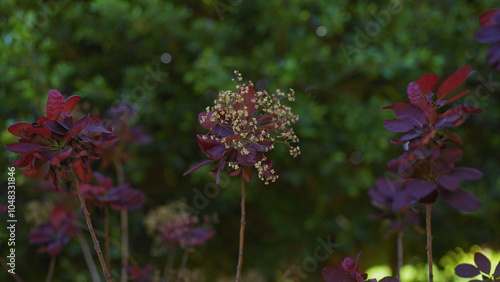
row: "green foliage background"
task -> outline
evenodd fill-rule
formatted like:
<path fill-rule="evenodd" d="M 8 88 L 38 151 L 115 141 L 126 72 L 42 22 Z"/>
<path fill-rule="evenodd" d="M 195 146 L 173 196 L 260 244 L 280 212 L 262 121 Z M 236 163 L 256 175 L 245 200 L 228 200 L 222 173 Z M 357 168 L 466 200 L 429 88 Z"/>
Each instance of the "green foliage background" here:
<path fill-rule="evenodd" d="M 492 72 L 486 61 L 487 47 L 474 40 L 480 14 L 495 7 L 498 1 L 416 1 L 208 0 L 151 0 L 27 1 L 5 0 L 0 3 L 0 107 L 1 141 L 3 145 L 17 142 L 5 129 L 15 121 L 34 121 L 45 114 L 44 107 L 49 89 L 57 89 L 66 97 L 73 94 L 83 97 L 81 111 L 102 112 L 121 100 L 137 107 L 138 114 L 130 123 L 143 126 L 154 139 L 149 145 L 130 148 L 138 155 L 124 166 L 130 184 L 147 195 L 147 205 L 130 215 L 131 251 L 142 266 L 152 262 L 161 270 L 166 257 L 151 254 L 151 240 L 144 230 L 143 219 L 149 209 L 183 197 L 195 209 L 195 189 L 202 191 L 215 180 L 204 169 L 185 177 L 181 176 L 190 166 L 205 159 L 196 143 L 196 134 L 203 131 L 197 120 L 197 114 L 211 104 L 218 91 L 233 89 L 233 70 L 238 70 L 261 89 L 273 90 L 294 88 L 297 100 L 291 105 L 301 119 L 295 127 L 303 154 L 297 159 L 291 158 L 285 148 L 278 148 L 270 155 L 281 178 L 269 187 L 256 179 L 247 186 L 247 225 L 243 271 L 255 271 L 267 281 L 277 281 L 286 270 L 295 265 L 300 268 L 306 258 L 313 257 L 318 238 L 330 238 L 338 244 L 331 256 L 308 273 L 307 281 L 320 281 L 322 266 L 339 263 L 345 256 L 355 257 L 362 250 L 361 268 L 382 264 L 395 265 L 394 237 L 383 241 L 384 229 L 367 217 L 377 212 L 372 206 L 366 192 L 385 171 L 385 164 L 404 150 L 388 142 L 398 136 L 385 130 L 381 122 L 393 115 L 382 106 L 406 100 L 406 85 L 428 72 L 435 73 L 442 79 L 468 63 L 477 71 L 462 88 L 472 89 L 469 98 L 460 100 L 482 107 L 483 114 L 470 117 L 458 132 L 464 139 L 464 158 L 459 164 L 477 168 L 485 173 L 481 180 L 462 184 L 482 200 L 483 206 L 474 214 L 460 213 L 442 201 L 436 204 L 433 215 L 435 259 L 456 247 L 467 248 L 477 244 L 499 249 L 500 184 L 498 169 L 500 134 L 498 128 L 500 74 Z M 202 214 L 218 213 L 217 235 L 190 255 L 189 268 L 200 270 L 208 281 L 219 281 L 234 274 L 237 260 L 240 196 L 239 179 L 233 179 L 198 212 Z M 40 181 L 27 180 L 17 169 L 17 216 L 20 222 L 17 232 L 17 273 L 27 281 L 37 281 L 46 274 L 50 258 L 45 254 L 34 254 L 38 248 L 28 244 L 30 225 L 24 222 L 25 204 L 33 199 L 48 200 L 55 197 L 39 191 Z M 76 242 L 71 242 L 64 250 L 56 268 L 56 277 L 62 281 L 85 281 L 90 278 Z M 425 236 L 409 232 L 405 241 L 405 264 L 425 262 Z M 0 179 L 6 188 L 7 170 L 18 155 L 1 150 Z M 5 219 L 2 214 L 0 255 L 7 256 Z M 381 11 L 393 11 L 378 31 L 373 25 Z M 159 81 L 147 81 L 155 87 L 146 87 L 144 79 L 156 70 Z M 119 222 L 116 214 L 112 234 L 119 239 Z M 113 250 L 114 268 L 118 269 L 120 253 Z M 365 31 L 366 46 L 356 45 L 362 39 L 359 30 Z M 1 189 L 0 204 L 6 202 L 6 189 Z M 493 81 L 485 88 L 483 80 Z M 98 229 L 103 223 L 95 218 Z M 1 270 L 0 281 L 7 275 Z M 114 177 L 112 170 L 103 172 Z"/>

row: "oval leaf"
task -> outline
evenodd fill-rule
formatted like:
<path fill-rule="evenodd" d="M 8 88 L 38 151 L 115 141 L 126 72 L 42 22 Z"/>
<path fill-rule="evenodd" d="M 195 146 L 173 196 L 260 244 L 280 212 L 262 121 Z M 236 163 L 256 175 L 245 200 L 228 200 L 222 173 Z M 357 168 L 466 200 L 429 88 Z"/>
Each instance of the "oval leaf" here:
<path fill-rule="evenodd" d="M 422 92 L 426 94 L 430 94 L 436 87 L 438 80 L 438 76 L 432 73 L 427 73 L 429 74 L 425 74 L 418 79 L 417 82 Z"/>
<path fill-rule="evenodd" d="M 348 274 L 345 270 L 337 266 L 326 266 L 322 271 L 322 276 L 325 281 L 326 282 L 355 282 L 357 281 Z"/>
<path fill-rule="evenodd" d="M 447 96 L 463 83 L 468 76 L 470 72 L 470 65 L 465 65 L 467 66 L 463 67 L 445 79 L 445 80 L 440 86 L 437 92 L 437 99 L 436 101 L 438 102 Z"/>
<path fill-rule="evenodd" d="M 479 270 L 474 266 L 470 264 L 461 264 L 455 267 L 455 274 L 458 276 L 465 278 L 472 278 L 480 274 Z"/>
<path fill-rule="evenodd" d="M 474 256 L 474 261 L 480 271 L 487 275 L 489 275 L 491 270 L 491 264 L 489 259 L 481 253 L 477 252 Z"/>
<path fill-rule="evenodd" d="M 65 102 L 63 97 L 59 91 L 55 90 L 50 90 L 49 93 L 46 105 L 46 116 L 48 120 L 55 121 L 60 113 L 65 111 Z"/>

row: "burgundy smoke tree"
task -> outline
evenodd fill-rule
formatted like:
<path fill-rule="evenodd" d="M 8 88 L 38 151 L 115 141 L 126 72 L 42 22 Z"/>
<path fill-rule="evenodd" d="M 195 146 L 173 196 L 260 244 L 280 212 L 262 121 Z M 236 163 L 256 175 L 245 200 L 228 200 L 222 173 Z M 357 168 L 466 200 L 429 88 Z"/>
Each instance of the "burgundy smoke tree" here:
<path fill-rule="evenodd" d="M 72 96 L 66 99 L 57 90 L 50 90 L 46 105 L 46 116 L 39 119 L 34 123 L 17 122 L 8 127 L 9 132 L 20 138 L 18 142 L 4 147 L 8 150 L 24 156 L 13 163 L 14 167 L 25 167 L 23 174 L 27 176 L 33 176 L 39 171 L 45 169 L 44 165 L 48 163 L 48 172 L 44 179 L 50 181 L 55 189 L 61 191 L 61 181 L 65 181 L 67 187 L 74 186 L 76 190 L 101 264 L 105 276 L 108 282 L 111 276 L 107 269 L 83 198 L 80 191 L 78 178 L 85 183 L 92 181 L 93 175 L 89 160 L 98 160 L 101 156 L 101 147 L 112 144 L 118 141 L 118 137 L 114 135 L 112 128 L 105 128 L 101 120 L 97 118 L 90 118 L 89 114 L 79 119 L 75 119 L 71 113 L 80 99 L 80 96 Z"/>
<path fill-rule="evenodd" d="M 240 281 L 243 250 L 245 215 L 245 190 L 244 185 L 245 181 L 250 182 L 252 177 L 251 167 L 255 167 L 258 173 L 258 178 L 268 184 L 275 181 L 278 177 L 272 167 L 272 162 L 266 154 L 274 148 L 274 143 L 285 143 L 289 148 L 290 154 L 295 157 L 300 154 L 300 148 L 293 144 L 300 141 L 290 126 L 300 118 L 291 112 L 291 107 L 280 103 L 285 98 L 293 102 L 295 98 L 293 90 L 289 93 L 285 93 L 279 90 L 270 95 L 265 91 L 256 91 L 253 85 L 250 81 L 248 84 L 236 84 L 236 91 L 220 91 L 214 107 L 207 107 L 206 111 L 200 113 L 198 118 L 201 125 L 208 133 L 197 136 L 199 145 L 202 151 L 209 159 L 198 164 L 187 171 L 184 175 L 188 174 L 210 163 L 217 162 L 217 166 L 209 172 L 217 177 L 215 182 L 219 182 L 221 171 L 227 166 L 231 176 L 241 176 L 242 199 L 241 206 L 240 244 L 236 280 Z M 238 82 L 242 81 L 241 74 L 235 71 Z"/>
<path fill-rule="evenodd" d="M 483 174 L 476 169 L 465 167 L 459 167 L 455 165 L 461 158 L 463 153 L 460 147 L 464 144 L 460 137 L 450 130 L 464 123 L 468 114 L 481 113 L 481 109 L 470 105 L 456 105 L 441 113 L 437 112 L 443 107 L 452 103 L 470 91 L 466 90 L 454 95 L 452 94 L 466 79 L 471 73 L 469 66 L 465 66 L 446 78 L 437 89 L 438 77 L 432 73 L 425 74 L 416 81 L 409 84 L 407 90 L 410 103 L 398 103 L 383 108 L 394 110 L 397 119 L 384 121 L 384 126 L 390 131 L 404 134 L 398 141 L 390 141 L 394 144 L 405 144 L 406 150 L 401 156 L 389 162 L 387 166 L 388 171 L 400 176 L 388 182 L 394 184 L 391 188 L 394 192 L 394 199 L 392 203 L 393 210 L 403 210 L 416 203 L 424 205 L 426 209 L 427 249 L 429 268 L 429 281 L 433 281 L 432 266 L 431 223 L 431 208 L 439 196 L 454 207 L 462 211 L 473 212 L 479 208 L 480 202 L 473 194 L 459 187 L 460 180 L 479 179 Z"/>

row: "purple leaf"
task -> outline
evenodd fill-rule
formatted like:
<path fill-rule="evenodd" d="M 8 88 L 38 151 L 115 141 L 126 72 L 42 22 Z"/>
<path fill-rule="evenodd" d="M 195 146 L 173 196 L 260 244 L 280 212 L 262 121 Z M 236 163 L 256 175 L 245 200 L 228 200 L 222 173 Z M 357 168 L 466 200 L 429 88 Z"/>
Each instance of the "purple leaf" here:
<path fill-rule="evenodd" d="M 426 102 L 426 98 L 425 95 L 420 88 L 419 84 L 416 82 L 412 82 L 408 85 L 407 89 L 407 93 L 411 104 L 416 105 L 421 105 L 422 102 Z"/>
<path fill-rule="evenodd" d="M 322 276 L 325 281 L 326 282 L 355 282 L 357 281 L 348 274 L 345 270 L 340 267 L 336 266 L 326 266 L 322 271 Z"/>
<path fill-rule="evenodd" d="M 16 143 L 4 146 L 7 150 L 16 153 L 23 154 L 27 154 L 32 153 L 39 150 L 43 148 L 44 147 L 37 144 L 28 142 L 18 142 L 20 143 Z"/>
<path fill-rule="evenodd" d="M 445 190 L 440 190 L 443 199 L 451 205 L 459 210 L 466 212 L 474 212 L 480 207 L 481 203 L 473 194 L 465 190 L 459 188 L 453 192 Z"/>
<path fill-rule="evenodd" d="M 420 126 L 425 123 L 426 120 L 424 112 L 418 107 L 410 104 L 402 103 L 397 103 L 394 108 L 395 113 L 396 115 L 400 120 L 404 120 L 409 122 L 413 122 L 416 126 Z"/>
<path fill-rule="evenodd" d="M 489 275 L 491 270 L 491 263 L 489 259 L 481 253 L 477 252 L 474 256 L 474 261 L 480 271 L 487 275 Z"/>
<path fill-rule="evenodd" d="M 474 266 L 470 264 L 461 264 L 455 267 L 455 274 L 458 276 L 465 278 L 471 278 L 476 276 L 480 274 L 479 270 Z"/>
<path fill-rule="evenodd" d="M 465 180 L 469 180 L 478 179 L 482 177 L 484 175 L 478 170 L 473 168 L 463 167 L 457 167 L 452 171 L 453 175 L 454 175 L 460 179 Z"/>
<path fill-rule="evenodd" d="M 402 210 L 408 207 L 415 199 L 410 195 L 403 190 L 401 191 L 397 191 L 394 198 L 392 205 L 393 210 L 398 211 Z"/>
<path fill-rule="evenodd" d="M 378 282 L 398 282 L 400 281 L 396 278 L 392 277 L 387 276 L 389 277 L 385 277 Z"/>
<path fill-rule="evenodd" d="M 416 179 L 409 182 L 408 183 L 405 188 L 406 192 L 413 197 L 417 199 L 420 199 L 428 195 L 437 188 L 438 184 L 435 182 L 427 181 L 419 179 Z"/>
<path fill-rule="evenodd" d="M 493 26 L 485 27 L 477 31 L 475 35 L 476 39 L 480 42 L 484 44 L 491 44 L 500 41 L 500 25 L 495 25 Z"/>
<path fill-rule="evenodd" d="M 392 132 L 399 133 L 405 133 L 415 128 L 415 124 L 410 122 L 399 120 L 394 120 L 384 120 L 383 124 L 386 129 Z"/>

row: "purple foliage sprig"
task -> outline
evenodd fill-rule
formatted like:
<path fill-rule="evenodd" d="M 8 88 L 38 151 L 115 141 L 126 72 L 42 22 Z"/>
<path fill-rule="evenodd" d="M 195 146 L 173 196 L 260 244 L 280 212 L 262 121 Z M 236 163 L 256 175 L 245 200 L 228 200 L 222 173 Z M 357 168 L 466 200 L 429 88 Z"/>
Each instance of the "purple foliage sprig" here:
<path fill-rule="evenodd" d="M 489 259 L 481 253 L 477 252 L 474 256 L 474 262 L 476 266 L 469 264 L 463 263 L 465 264 L 459 264 L 455 269 L 455 274 L 460 277 L 467 278 L 472 278 L 481 275 L 483 280 L 474 279 L 469 282 L 482 281 L 500 281 L 500 261 L 497 265 L 493 273 L 491 273 L 491 263 Z"/>
<path fill-rule="evenodd" d="M 495 44 L 487 51 L 487 59 L 489 64 L 493 65 L 494 70 L 500 71 L 500 9 L 495 9 L 484 13 L 480 17 L 480 23 L 482 28 L 477 31 L 475 35 L 476 39 L 480 42 L 484 44 Z"/>
<path fill-rule="evenodd" d="M 479 208 L 480 203 L 474 195 L 458 187 L 460 180 L 478 179 L 482 176 L 481 172 L 475 169 L 466 167 L 456 167 L 455 163 L 461 159 L 463 152 L 458 146 L 464 145 L 462 139 L 450 130 L 464 123 L 468 114 L 483 112 L 479 108 L 469 105 L 456 105 L 442 113 L 438 113 L 439 109 L 465 95 L 470 91 L 468 89 L 450 98 L 450 94 L 464 82 L 471 72 L 469 66 L 465 66 L 450 76 L 436 89 L 438 77 L 431 73 L 423 75 L 418 81 L 409 83 L 407 91 L 410 103 L 398 103 L 383 108 L 394 110 L 397 119 L 384 121 L 384 126 L 390 131 L 404 134 L 398 141 L 390 141 L 394 144 L 401 144 L 406 143 L 408 149 L 399 157 L 389 162 L 387 166 L 388 170 L 401 176 L 397 182 L 402 185 L 395 185 L 392 189 L 396 191 L 393 203 L 393 210 L 401 210 L 406 208 L 414 202 L 431 205 L 441 196 L 446 201 L 454 207 L 462 211 L 473 212 Z"/>

